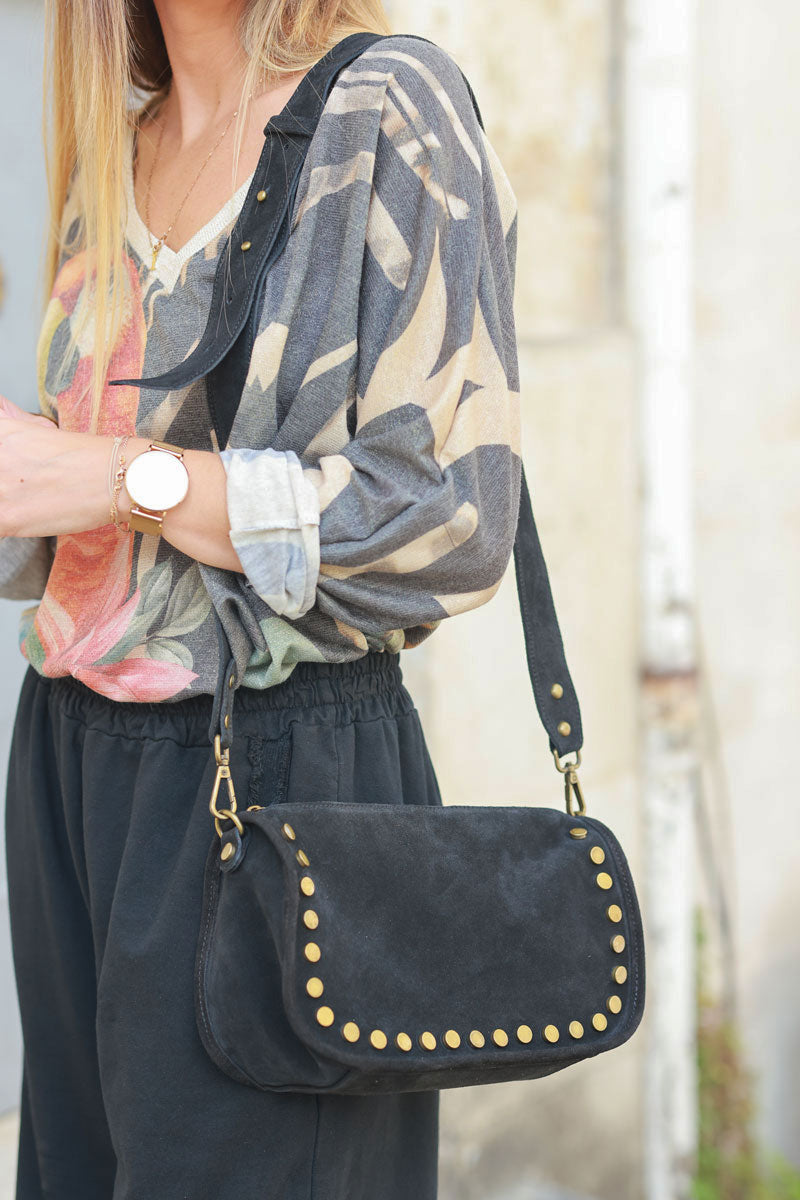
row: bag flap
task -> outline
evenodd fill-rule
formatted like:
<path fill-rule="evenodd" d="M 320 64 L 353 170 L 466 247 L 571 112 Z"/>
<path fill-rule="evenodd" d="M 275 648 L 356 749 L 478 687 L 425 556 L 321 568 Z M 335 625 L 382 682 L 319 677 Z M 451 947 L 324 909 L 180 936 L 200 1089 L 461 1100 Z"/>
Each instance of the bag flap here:
<path fill-rule="evenodd" d="M 482 1046 L 482 1062 L 547 1061 L 590 1056 L 626 1041 L 640 1021 L 644 1002 L 644 952 L 639 908 L 625 855 L 612 832 L 599 821 L 549 808 L 398 805 L 323 802 L 282 803 L 240 815 L 250 828 L 245 863 L 232 874 L 260 893 L 258 907 L 274 905 L 275 887 L 258 868 L 258 830 L 269 838 L 284 867 L 282 923 L 284 944 L 279 947 L 286 1014 L 298 1037 L 322 1057 L 363 1069 L 366 1056 L 375 1055 L 376 1068 L 416 1071 L 429 1068 L 444 1054 L 450 1067 L 464 1067 Z"/>

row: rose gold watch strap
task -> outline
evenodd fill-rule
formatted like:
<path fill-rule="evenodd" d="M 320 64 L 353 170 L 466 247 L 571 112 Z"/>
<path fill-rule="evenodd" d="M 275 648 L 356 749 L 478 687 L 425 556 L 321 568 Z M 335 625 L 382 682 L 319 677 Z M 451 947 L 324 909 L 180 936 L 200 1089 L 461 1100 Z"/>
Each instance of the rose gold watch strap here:
<path fill-rule="evenodd" d="M 133 504 L 130 510 L 128 521 L 129 531 L 161 535 L 163 518 L 167 510 L 149 510 Z"/>
<path fill-rule="evenodd" d="M 149 443 L 149 449 L 162 449 L 172 454 L 177 458 L 182 459 L 184 454 L 184 448 L 179 446 L 162 441 L 154 440 Z"/>

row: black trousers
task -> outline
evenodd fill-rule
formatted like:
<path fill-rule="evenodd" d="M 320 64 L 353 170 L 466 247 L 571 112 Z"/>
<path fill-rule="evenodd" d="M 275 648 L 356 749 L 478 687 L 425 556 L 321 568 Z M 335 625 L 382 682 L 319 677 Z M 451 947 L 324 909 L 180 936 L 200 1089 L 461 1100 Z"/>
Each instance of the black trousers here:
<path fill-rule="evenodd" d="M 263 1092 L 228 1079 L 206 1055 L 194 1023 L 193 976 L 205 858 L 214 832 L 208 805 L 214 773 L 214 750 L 207 739 L 213 697 L 202 695 L 163 704 L 109 701 L 71 676 L 45 679 L 30 666 L 24 678 L 13 730 L 8 768 L 6 827 L 12 941 L 24 1040 L 17 1200 L 434 1200 L 437 1193 L 438 1091 L 365 1097 Z M 442 802 L 416 710 L 402 679 L 397 655 L 372 653 L 350 664 L 301 663 L 285 683 L 265 690 L 239 688 L 235 695 L 231 769 L 239 807 L 291 799 L 338 798 L 438 804 Z"/>

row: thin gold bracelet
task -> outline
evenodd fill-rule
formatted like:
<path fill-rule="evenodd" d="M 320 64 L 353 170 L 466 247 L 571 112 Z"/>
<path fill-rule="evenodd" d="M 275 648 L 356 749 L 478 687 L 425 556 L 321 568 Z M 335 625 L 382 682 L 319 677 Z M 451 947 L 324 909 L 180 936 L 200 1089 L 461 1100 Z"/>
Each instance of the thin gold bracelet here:
<path fill-rule="evenodd" d="M 111 462 L 119 444 L 119 456 L 120 464 L 114 476 L 114 486 L 110 511 L 112 520 L 115 526 L 120 532 L 131 533 L 128 521 L 121 523 L 118 519 L 118 511 L 117 504 L 126 470 L 126 465 L 123 452 L 125 444 L 131 435 L 126 435 L 115 441 Z"/>

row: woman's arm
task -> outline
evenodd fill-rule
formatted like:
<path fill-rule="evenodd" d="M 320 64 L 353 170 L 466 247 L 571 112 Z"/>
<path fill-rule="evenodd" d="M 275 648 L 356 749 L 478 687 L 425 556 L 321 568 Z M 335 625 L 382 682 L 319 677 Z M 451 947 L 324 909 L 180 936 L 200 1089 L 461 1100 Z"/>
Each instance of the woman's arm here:
<path fill-rule="evenodd" d="M 111 522 L 108 474 L 113 437 L 59 430 L 45 417 L 27 413 L 5 400 L 0 408 L 0 535 L 17 539 L 31 539 L 92 529 Z M 217 454 L 190 449 L 184 453 L 190 480 L 189 491 L 182 502 L 166 513 L 162 528 L 163 536 L 185 554 L 211 565 L 242 572 L 242 567 L 230 541 L 226 494 L 226 473 Z M 149 447 L 149 438 L 131 436 L 124 447 L 126 462 Z M 129 517 L 130 501 L 123 483 L 118 503 L 120 521 Z"/>
<path fill-rule="evenodd" d="M 232 540 L 254 590 L 275 614 L 301 622 L 297 631 L 333 647 L 337 640 L 379 648 L 417 643 L 444 617 L 484 604 L 498 587 L 513 548 L 520 489 L 519 377 L 513 307 L 517 204 L 510 183 L 478 121 L 458 66 L 443 49 L 398 36 L 383 41 L 380 53 L 367 53 L 351 68 L 345 113 L 354 112 L 354 126 L 329 124 L 311 177 L 319 180 L 304 200 L 280 279 L 304 282 L 309 294 L 298 321 L 290 324 L 284 356 L 308 364 L 301 389 L 283 388 L 280 366 L 268 357 L 272 331 L 281 329 L 279 282 L 273 277 L 236 428 L 242 441 L 258 431 L 263 411 L 290 412 L 268 449 L 227 448 L 220 453 L 227 472 Z M 332 295 L 345 316 L 357 308 L 357 324 L 325 320 Z M 330 179 L 329 162 L 348 164 Z"/>

